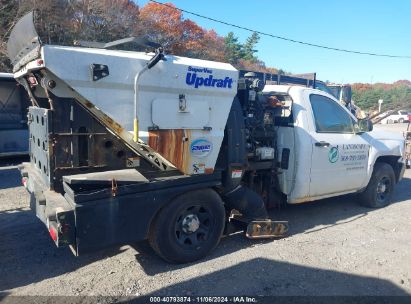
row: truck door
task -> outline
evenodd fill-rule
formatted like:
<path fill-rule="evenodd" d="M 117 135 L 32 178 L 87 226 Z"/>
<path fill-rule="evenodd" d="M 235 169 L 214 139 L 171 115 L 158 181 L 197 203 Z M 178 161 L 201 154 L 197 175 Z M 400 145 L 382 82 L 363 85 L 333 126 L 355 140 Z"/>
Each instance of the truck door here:
<path fill-rule="evenodd" d="M 367 181 L 367 167 L 369 150 L 370 146 L 362 136 L 363 135 L 354 132 L 355 125 L 355 121 L 348 111 L 344 108 L 336 101 L 324 95 L 308 93 L 308 99 L 312 109 L 313 127 L 310 131 L 313 148 L 312 150 L 310 180 L 310 197 L 318 197 L 347 192 L 362 188 Z"/>

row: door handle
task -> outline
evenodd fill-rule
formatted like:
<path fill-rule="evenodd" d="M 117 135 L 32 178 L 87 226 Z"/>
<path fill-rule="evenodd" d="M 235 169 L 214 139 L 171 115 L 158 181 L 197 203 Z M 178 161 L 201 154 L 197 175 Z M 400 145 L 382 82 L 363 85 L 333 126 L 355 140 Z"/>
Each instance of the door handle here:
<path fill-rule="evenodd" d="M 317 142 L 316 141 L 315 146 L 320 147 L 326 147 L 330 146 L 330 143 L 323 141 L 319 141 L 321 142 Z"/>

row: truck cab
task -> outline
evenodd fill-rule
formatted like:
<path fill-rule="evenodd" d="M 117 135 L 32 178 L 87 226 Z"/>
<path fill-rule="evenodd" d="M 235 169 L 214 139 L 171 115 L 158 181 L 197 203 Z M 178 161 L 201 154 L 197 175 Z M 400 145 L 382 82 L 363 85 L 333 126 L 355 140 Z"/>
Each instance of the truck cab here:
<path fill-rule="evenodd" d="M 292 123 L 286 126 L 280 126 L 278 133 L 278 153 L 281 159 L 282 152 L 285 148 L 290 151 L 289 164 L 287 169 L 280 169 L 285 173 L 279 175 L 280 191 L 287 195 L 287 201 L 292 204 L 315 200 L 349 193 L 360 192 L 369 194 L 370 190 L 366 188 L 373 180 L 373 174 L 376 175 L 376 169 L 386 171 L 390 185 L 386 184 L 373 187 L 380 195 L 379 200 L 369 201 L 363 200 L 363 203 L 376 207 L 386 204 L 384 197 L 393 191 L 388 189 L 401 179 L 404 171 L 403 149 L 404 141 L 402 137 L 393 133 L 384 133 L 372 130 L 372 126 L 367 120 L 359 120 L 331 95 L 319 90 L 296 86 L 265 85 L 264 93 L 275 92 L 288 93 L 292 99 Z"/>

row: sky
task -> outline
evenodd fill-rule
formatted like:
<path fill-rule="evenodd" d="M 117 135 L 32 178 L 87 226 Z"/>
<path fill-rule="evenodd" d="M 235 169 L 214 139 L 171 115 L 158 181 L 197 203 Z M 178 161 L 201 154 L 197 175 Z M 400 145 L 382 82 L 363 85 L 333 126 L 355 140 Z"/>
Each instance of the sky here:
<path fill-rule="evenodd" d="M 252 1 L 236 0 L 209 0 L 205 1 L 181 0 L 170 0 L 176 7 L 260 31 L 297 40 L 334 47 L 359 51 L 394 55 L 411 56 L 411 0 L 313 0 L 309 1 L 299 0 L 256 0 Z M 262 36 L 256 48 L 258 57 L 265 62 L 267 66 L 278 68 L 296 74 L 317 72 L 317 79 L 339 83 L 363 82 L 368 83 L 385 82 L 389 83 L 402 79 L 411 80 L 411 58 L 406 59 L 379 57 L 343 53 L 300 45 L 268 37 Z M 190 19 L 206 29 L 213 29 L 220 35 L 224 36 L 232 30 L 242 43 L 252 33 L 207 20 L 185 13 L 184 18 Z M 141 6 L 145 5 L 149 0 L 135 0 Z"/>

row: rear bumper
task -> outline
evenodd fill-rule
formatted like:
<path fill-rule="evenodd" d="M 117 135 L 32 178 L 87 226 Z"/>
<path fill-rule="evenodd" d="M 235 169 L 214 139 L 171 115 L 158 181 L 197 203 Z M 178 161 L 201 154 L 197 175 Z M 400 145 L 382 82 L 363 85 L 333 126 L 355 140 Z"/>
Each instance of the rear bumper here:
<path fill-rule="evenodd" d="M 41 179 L 36 171 L 30 163 L 24 163 L 18 167 L 22 176 L 23 184 L 30 194 L 30 208 L 43 223 L 44 223 L 57 247 L 60 247 L 70 245 L 75 245 L 75 226 L 74 207 L 60 194 L 49 189 L 43 184 Z"/>

